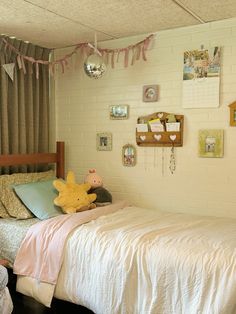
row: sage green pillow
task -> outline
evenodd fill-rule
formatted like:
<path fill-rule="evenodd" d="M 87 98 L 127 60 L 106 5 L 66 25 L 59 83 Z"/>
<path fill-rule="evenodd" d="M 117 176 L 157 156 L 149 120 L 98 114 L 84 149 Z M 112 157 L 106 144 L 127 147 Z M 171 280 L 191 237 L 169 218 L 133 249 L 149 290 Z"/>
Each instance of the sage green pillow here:
<path fill-rule="evenodd" d="M 48 219 L 58 215 L 63 214 L 59 206 L 54 205 L 54 200 L 58 195 L 57 191 L 52 184 L 55 179 L 56 178 L 45 181 L 33 182 L 25 184 L 15 185 L 13 187 L 14 191 L 27 208 L 38 218 L 42 220 Z"/>

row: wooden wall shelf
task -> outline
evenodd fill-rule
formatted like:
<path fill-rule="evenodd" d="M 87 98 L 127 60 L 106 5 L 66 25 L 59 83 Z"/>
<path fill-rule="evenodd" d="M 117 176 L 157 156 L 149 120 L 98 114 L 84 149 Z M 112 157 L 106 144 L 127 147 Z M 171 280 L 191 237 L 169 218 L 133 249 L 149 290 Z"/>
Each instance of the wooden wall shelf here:
<path fill-rule="evenodd" d="M 170 147 L 172 146 L 179 147 L 183 146 L 183 134 L 184 120 L 184 116 L 170 113 L 162 112 L 157 112 L 150 115 L 139 117 L 137 121 L 138 124 L 148 124 L 148 132 L 140 132 L 136 130 L 136 141 L 137 145 L 147 147 L 156 147 L 154 146 L 164 147 L 162 146 Z M 167 131 L 168 118 L 170 115 L 174 116 L 176 120 L 179 124 L 179 131 Z M 156 119 L 159 119 L 165 130 L 161 132 L 152 132 L 149 122 Z"/>

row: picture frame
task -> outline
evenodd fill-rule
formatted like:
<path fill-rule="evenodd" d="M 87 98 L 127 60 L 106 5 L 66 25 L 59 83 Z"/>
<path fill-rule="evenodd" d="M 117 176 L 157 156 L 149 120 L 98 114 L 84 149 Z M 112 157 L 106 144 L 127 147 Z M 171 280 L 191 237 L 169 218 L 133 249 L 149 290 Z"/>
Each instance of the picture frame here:
<path fill-rule="evenodd" d="M 214 158 L 219 158 L 223 157 L 223 140 L 224 130 L 220 129 L 205 129 L 203 130 L 199 130 L 199 157 Z"/>
<path fill-rule="evenodd" d="M 158 100 L 158 85 L 147 85 L 143 86 L 143 102 L 157 102 Z"/>
<path fill-rule="evenodd" d="M 130 167 L 132 167 L 136 165 L 137 159 L 136 149 L 134 145 L 130 144 L 127 144 L 122 147 L 122 160 L 123 166 Z"/>
<path fill-rule="evenodd" d="M 107 132 L 105 133 L 97 133 L 96 142 L 96 146 L 98 151 L 111 151 L 112 149 L 112 133 Z"/>
<path fill-rule="evenodd" d="M 128 119 L 129 115 L 129 106 L 127 105 L 111 105 L 109 108 L 110 119 L 115 120 L 121 120 Z"/>
<path fill-rule="evenodd" d="M 234 102 L 229 105 L 228 105 L 230 109 L 230 126 L 236 126 L 236 101 L 234 101 Z"/>

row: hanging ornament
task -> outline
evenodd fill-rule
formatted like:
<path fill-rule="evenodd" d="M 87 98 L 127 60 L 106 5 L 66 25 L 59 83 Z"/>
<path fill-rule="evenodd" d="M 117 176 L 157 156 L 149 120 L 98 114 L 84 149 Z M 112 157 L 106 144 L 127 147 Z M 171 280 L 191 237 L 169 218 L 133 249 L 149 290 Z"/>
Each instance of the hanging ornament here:
<path fill-rule="evenodd" d="M 14 78 L 14 73 L 15 63 L 9 63 L 7 64 L 3 64 L 2 66 L 8 75 L 11 79 L 13 82 Z"/>
<path fill-rule="evenodd" d="M 175 157 L 174 144 L 173 144 L 171 148 L 170 163 L 169 168 L 172 175 L 176 169 L 176 161 Z"/>
<path fill-rule="evenodd" d="M 100 56 L 96 53 L 94 53 L 87 58 L 84 64 L 84 69 L 86 74 L 90 77 L 96 79 L 102 77 L 106 70 L 106 66 L 101 56 Z"/>
<path fill-rule="evenodd" d="M 95 35 L 95 41 L 94 46 L 90 44 L 88 45 L 95 51 L 85 60 L 84 65 L 84 70 L 87 75 L 91 78 L 97 79 L 103 76 L 103 75 L 106 71 L 106 66 L 104 62 L 101 54 L 97 48 L 97 41 L 96 32 Z"/>
<path fill-rule="evenodd" d="M 135 61 L 138 60 L 143 59 L 143 61 L 147 61 L 146 53 L 149 45 L 153 39 L 155 35 L 151 34 L 143 40 L 127 47 L 123 48 L 117 48 L 113 49 L 101 48 L 98 50 L 96 46 L 97 44 L 95 39 L 95 47 L 89 43 L 80 43 L 75 46 L 72 52 L 69 53 L 60 58 L 53 61 L 44 60 L 40 59 L 36 59 L 23 54 L 11 44 L 4 38 L 1 38 L 0 43 L 3 42 L 5 46 L 5 50 L 13 51 L 16 55 L 16 64 L 26 75 L 26 70 L 25 61 L 29 62 L 35 65 L 36 70 L 35 72 L 37 80 L 39 77 L 39 65 L 49 65 L 49 70 L 52 76 L 54 75 L 56 66 L 60 65 L 63 74 L 64 73 L 69 59 L 80 49 L 82 52 L 88 47 L 92 48 L 94 53 L 90 55 L 87 59 L 84 64 L 84 69 L 87 75 L 92 78 L 99 78 L 104 74 L 109 63 L 110 62 L 112 68 L 114 68 L 116 62 L 119 62 L 119 57 L 121 53 L 124 53 L 124 65 L 126 68 L 129 64 L 129 59 L 130 53 L 132 58 L 131 61 L 131 65 L 134 65 Z M 14 71 L 13 66 L 7 66 L 8 69 L 6 71 L 12 80 Z M 103 56 L 108 60 L 106 61 L 103 60 L 102 56 Z"/>
<path fill-rule="evenodd" d="M 165 169 L 165 160 L 164 151 L 164 147 L 162 147 L 162 177 L 164 177 Z"/>

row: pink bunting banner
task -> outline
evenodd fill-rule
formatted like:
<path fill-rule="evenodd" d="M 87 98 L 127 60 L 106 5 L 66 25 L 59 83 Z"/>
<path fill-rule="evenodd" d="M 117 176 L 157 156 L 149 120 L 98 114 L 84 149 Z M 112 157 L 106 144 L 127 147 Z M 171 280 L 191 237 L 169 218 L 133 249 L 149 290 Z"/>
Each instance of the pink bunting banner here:
<path fill-rule="evenodd" d="M 39 64 L 48 65 L 50 74 L 53 76 L 55 72 L 55 66 L 59 65 L 63 74 L 68 66 L 68 60 L 75 54 L 80 50 L 82 54 L 88 56 L 94 51 L 94 47 L 88 43 L 80 43 L 76 45 L 71 53 L 67 54 L 61 58 L 51 62 L 39 59 L 35 59 L 22 54 L 14 46 L 7 42 L 6 38 L 1 38 L 5 45 L 5 52 L 8 49 L 15 52 L 17 56 L 16 58 L 19 69 L 23 69 L 24 75 L 26 72 L 25 61 L 35 64 L 36 74 L 36 78 L 39 79 Z M 114 68 L 115 66 L 115 61 L 119 62 L 120 53 L 124 52 L 124 67 L 128 67 L 130 59 L 131 59 L 131 65 L 134 65 L 135 61 L 140 59 L 141 55 L 144 61 L 147 61 L 146 52 L 150 44 L 154 37 L 154 34 L 151 34 L 143 40 L 137 43 L 124 48 L 109 49 L 105 48 L 97 48 L 98 52 L 102 55 L 107 64 L 111 63 L 111 67 Z M 130 57 L 131 52 L 131 58 Z"/>

